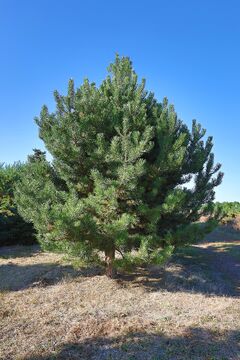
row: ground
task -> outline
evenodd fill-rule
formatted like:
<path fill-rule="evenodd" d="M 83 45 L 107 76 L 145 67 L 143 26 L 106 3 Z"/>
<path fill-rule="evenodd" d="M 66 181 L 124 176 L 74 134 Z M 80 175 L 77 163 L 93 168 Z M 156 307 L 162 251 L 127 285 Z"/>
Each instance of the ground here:
<path fill-rule="evenodd" d="M 0 248 L 0 359 L 6 360 L 87 359 L 98 360 L 117 359 L 157 360 L 164 359 L 177 360 L 200 359 L 213 360 L 218 359 L 235 360 L 240 359 L 240 300 L 239 296 L 240 274 L 240 237 L 237 232 L 228 232 L 223 228 L 216 231 L 201 244 L 181 249 L 164 268 L 154 267 L 147 269 L 139 269 L 132 275 L 121 275 L 115 280 L 108 279 L 99 268 L 83 269 L 76 269 L 70 260 L 58 254 L 41 252 L 37 246 Z"/>

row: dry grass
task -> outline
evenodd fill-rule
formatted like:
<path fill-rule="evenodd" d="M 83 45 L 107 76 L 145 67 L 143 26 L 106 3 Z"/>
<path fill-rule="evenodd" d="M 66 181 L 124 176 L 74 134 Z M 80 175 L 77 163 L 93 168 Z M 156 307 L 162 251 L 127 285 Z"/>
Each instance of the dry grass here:
<path fill-rule="evenodd" d="M 141 269 L 131 276 L 122 276 L 115 280 L 109 280 L 103 275 L 96 275 L 97 271 L 75 271 L 71 265 L 64 262 L 61 255 L 38 252 L 37 248 L 32 249 L 19 248 L 15 251 L 4 249 L 4 258 L 0 259 L 0 277 L 2 291 L 0 297 L 0 358 L 5 360 L 10 359 L 40 359 L 153 359 L 185 359 L 230 359 L 235 360 L 239 359 L 240 321 L 239 315 L 240 305 L 238 297 L 224 286 L 225 279 L 215 275 L 208 263 L 208 256 L 204 257 L 204 248 L 194 247 L 177 255 L 165 269 L 152 269 L 152 272 Z"/>

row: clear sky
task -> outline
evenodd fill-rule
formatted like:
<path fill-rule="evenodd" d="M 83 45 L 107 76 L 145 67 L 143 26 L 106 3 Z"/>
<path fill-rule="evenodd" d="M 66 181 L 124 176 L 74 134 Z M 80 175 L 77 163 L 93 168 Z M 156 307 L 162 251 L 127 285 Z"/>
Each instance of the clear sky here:
<path fill-rule="evenodd" d="M 217 191 L 217 201 L 240 201 L 240 113 L 238 107 L 240 103 L 240 1 L 236 0 L 164 0 L 117 0 L 84 0 L 0 0 L 0 162 L 11 163 L 18 160 L 24 161 L 34 147 L 43 148 L 43 143 L 38 139 L 37 128 L 32 118 L 40 113 L 41 106 L 45 103 L 53 110 L 54 104 L 52 94 L 54 88 L 65 93 L 68 79 L 72 77 L 78 86 L 85 76 L 98 83 L 105 77 L 108 64 L 114 59 L 115 53 L 131 56 L 136 72 L 147 80 L 147 88 L 155 92 L 156 97 L 160 100 L 165 96 L 174 104 L 180 118 L 189 124 L 194 117 L 207 129 L 208 134 L 214 137 L 214 152 L 217 161 L 221 162 L 225 176 L 222 184 Z"/>

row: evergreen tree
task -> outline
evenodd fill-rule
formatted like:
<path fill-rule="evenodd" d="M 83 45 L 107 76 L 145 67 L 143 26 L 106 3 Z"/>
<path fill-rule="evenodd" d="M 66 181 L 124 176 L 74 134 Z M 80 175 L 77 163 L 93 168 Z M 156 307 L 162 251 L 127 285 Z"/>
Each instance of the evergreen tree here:
<path fill-rule="evenodd" d="M 211 136 L 204 141 L 205 131 L 194 119 L 191 130 L 178 118 L 173 106 L 169 105 L 166 97 L 161 104 L 156 99 L 153 93 L 145 91 L 145 80 L 139 81 L 129 58 L 117 56 L 114 63 L 109 66 L 109 74 L 99 87 L 87 80 L 76 90 L 73 80 L 69 80 L 68 93 L 64 96 L 55 91 L 56 111 L 51 114 L 45 105 L 36 121 L 39 128 L 39 133 L 53 159 L 50 164 L 43 154 L 37 154 L 29 160 L 16 192 L 19 211 L 26 220 L 33 222 L 41 241 L 44 245 L 62 241 L 79 244 L 88 251 L 96 249 L 105 252 L 108 276 L 112 276 L 115 252 L 118 251 L 126 257 L 130 257 L 132 248 L 137 250 L 138 258 L 146 262 L 157 261 L 176 246 L 197 240 L 203 230 L 195 223 L 203 213 L 207 212 L 214 199 L 214 188 L 220 184 L 223 174 L 219 172 L 220 164 L 214 165 L 213 145 Z M 191 189 L 187 185 L 190 181 L 194 184 Z"/>
<path fill-rule="evenodd" d="M 32 224 L 27 224 L 17 212 L 14 196 L 14 187 L 16 182 L 20 175 L 23 164 L 19 163 L 16 163 L 12 165 L 8 165 L 0 164 L 0 246 L 13 245 L 17 244 L 26 245 L 32 244 L 36 241 L 34 231 Z"/>

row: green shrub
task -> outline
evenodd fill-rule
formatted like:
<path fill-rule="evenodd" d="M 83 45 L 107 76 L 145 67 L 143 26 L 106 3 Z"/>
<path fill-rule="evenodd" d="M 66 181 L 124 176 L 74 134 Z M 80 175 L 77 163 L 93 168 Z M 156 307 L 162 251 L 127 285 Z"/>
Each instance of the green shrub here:
<path fill-rule="evenodd" d="M 221 220 L 223 223 L 228 221 L 234 218 L 238 215 L 240 215 L 240 202 L 216 202 L 214 205 L 214 215 L 215 215 L 221 218 Z"/>
<path fill-rule="evenodd" d="M 23 220 L 23 219 L 17 212 L 16 206 L 13 193 L 14 189 L 14 185 L 19 177 L 23 165 L 19 163 L 15 163 L 14 165 L 10 166 L 11 165 L 5 166 L 2 163 L 0 166 L 0 246 L 15 245 L 17 244 L 22 245 L 28 245 L 36 243 L 35 233 L 32 225 Z"/>

